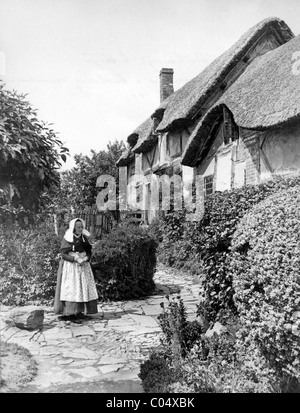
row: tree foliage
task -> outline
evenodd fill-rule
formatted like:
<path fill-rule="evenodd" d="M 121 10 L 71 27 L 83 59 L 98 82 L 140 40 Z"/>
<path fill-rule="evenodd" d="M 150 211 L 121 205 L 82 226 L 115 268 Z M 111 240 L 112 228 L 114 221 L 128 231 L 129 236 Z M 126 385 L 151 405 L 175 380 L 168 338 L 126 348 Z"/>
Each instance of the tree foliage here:
<path fill-rule="evenodd" d="M 114 144 L 110 142 L 107 146 L 107 150 L 102 150 L 98 152 L 91 150 L 91 156 L 79 154 L 74 156 L 76 165 L 71 169 L 62 173 L 61 190 L 60 198 L 64 200 L 64 204 L 69 208 L 80 209 L 91 206 L 95 204 L 97 195 L 100 189 L 96 187 L 97 178 L 101 175 L 109 175 L 115 178 L 118 183 L 118 170 L 116 163 L 125 148 L 124 142 L 115 140 Z"/>
<path fill-rule="evenodd" d="M 37 113 L 26 99 L 26 95 L 19 94 L 15 91 L 5 90 L 4 84 L 0 84 L 0 210 L 2 218 L 8 215 L 17 214 L 35 214 L 48 202 L 44 192 L 59 184 L 58 169 L 66 159 L 68 150 L 57 137 L 57 135 L 49 125 L 37 119 Z"/>

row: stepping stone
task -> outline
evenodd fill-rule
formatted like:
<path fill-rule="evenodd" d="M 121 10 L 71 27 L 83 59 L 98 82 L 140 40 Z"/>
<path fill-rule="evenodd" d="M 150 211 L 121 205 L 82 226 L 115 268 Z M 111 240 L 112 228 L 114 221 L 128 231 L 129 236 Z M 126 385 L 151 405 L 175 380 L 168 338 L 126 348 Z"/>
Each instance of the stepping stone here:
<path fill-rule="evenodd" d="M 74 337 L 76 337 L 89 335 L 91 336 L 95 334 L 95 333 L 90 327 L 86 326 L 74 327 L 73 326 L 71 327 Z"/>
<path fill-rule="evenodd" d="M 120 358 L 107 356 L 103 356 L 98 363 L 98 364 L 105 365 L 121 364 L 125 364 L 129 361 L 125 358 Z"/>
<path fill-rule="evenodd" d="M 63 357 L 67 358 L 86 359 L 86 360 L 91 359 L 98 359 L 99 357 L 99 355 L 95 352 L 87 348 L 83 347 L 79 348 L 76 348 L 72 350 L 64 352 L 63 355 Z"/>

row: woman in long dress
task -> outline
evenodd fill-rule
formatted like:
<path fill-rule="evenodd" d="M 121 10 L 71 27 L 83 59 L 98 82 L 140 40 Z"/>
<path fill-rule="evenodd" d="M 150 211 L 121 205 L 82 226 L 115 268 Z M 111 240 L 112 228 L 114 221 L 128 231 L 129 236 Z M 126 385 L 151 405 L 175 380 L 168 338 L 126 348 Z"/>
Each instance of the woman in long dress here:
<path fill-rule="evenodd" d="M 87 238 L 91 235 L 85 228 L 85 223 L 81 218 L 76 218 L 70 221 L 69 228 L 66 232 L 62 241 L 60 252 L 62 258 L 59 266 L 54 304 L 54 310 L 56 314 L 62 314 L 61 319 L 75 321 L 75 322 L 86 317 L 86 314 L 95 314 L 98 312 L 97 307 L 98 296 L 93 274 L 90 263 L 92 246 Z"/>

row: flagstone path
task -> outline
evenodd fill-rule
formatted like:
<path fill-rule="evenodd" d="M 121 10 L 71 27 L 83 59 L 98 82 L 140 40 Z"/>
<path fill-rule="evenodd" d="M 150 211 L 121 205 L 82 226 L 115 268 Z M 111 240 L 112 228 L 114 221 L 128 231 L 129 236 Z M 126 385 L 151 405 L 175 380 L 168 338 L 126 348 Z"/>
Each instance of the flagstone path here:
<path fill-rule="evenodd" d="M 185 304 L 189 320 L 195 319 L 200 287 L 196 281 L 190 277 L 183 276 L 168 268 L 159 267 L 154 278 L 156 288 L 153 294 L 145 299 L 122 302 L 99 303 L 98 307 L 99 313 L 84 321 L 80 324 L 58 320 L 51 307 L 43 307 L 45 311 L 43 331 L 28 331 L 7 325 L 4 321 L 5 315 L 12 307 L 1 306 L 0 317 L 0 339 L 7 342 L 16 343 L 30 350 L 38 364 L 38 373 L 34 380 L 26 386 L 16 389 L 3 388 L 2 392 L 28 392 L 32 393 L 45 392 L 71 392 L 75 393 L 94 392 L 122 392 L 126 393 L 143 391 L 139 377 L 140 365 L 149 355 L 151 349 L 160 344 L 161 330 L 156 317 L 162 312 L 161 303 L 168 303 L 166 295 L 180 294 Z"/>

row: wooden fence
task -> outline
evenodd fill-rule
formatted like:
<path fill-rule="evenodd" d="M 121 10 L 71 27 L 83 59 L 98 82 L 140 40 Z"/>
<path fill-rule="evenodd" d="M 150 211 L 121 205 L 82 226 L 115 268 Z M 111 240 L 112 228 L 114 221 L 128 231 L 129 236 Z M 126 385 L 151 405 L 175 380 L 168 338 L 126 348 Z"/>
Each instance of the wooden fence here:
<path fill-rule="evenodd" d="M 116 213 L 108 213 L 104 211 L 99 211 L 96 206 L 83 209 L 68 215 L 67 221 L 74 218 L 80 218 L 84 220 L 86 225 L 86 229 L 90 232 L 92 237 L 97 239 L 101 238 L 103 234 L 107 234 L 111 231 L 112 227 L 125 220 L 133 223 L 138 225 L 147 223 L 147 215 L 146 211 L 141 210 L 129 211 L 119 211 Z M 59 230 L 59 224 L 60 220 L 65 221 L 67 217 L 60 217 L 61 219 L 55 214 L 53 214 L 55 232 L 58 234 Z"/>
<path fill-rule="evenodd" d="M 102 235 L 110 232 L 114 221 L 111 215 L 106 213 L 103 211 L 99 211 L 96 206 L 94 207 L 86 208 L 82 210 L 77 211 L 74 215 L 74 217 L 82 218 L 85 222 L 86 228 L 91 234 L 94 238 L 101 239 Z"/>

